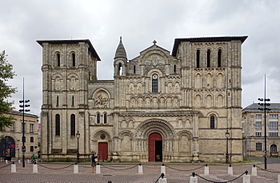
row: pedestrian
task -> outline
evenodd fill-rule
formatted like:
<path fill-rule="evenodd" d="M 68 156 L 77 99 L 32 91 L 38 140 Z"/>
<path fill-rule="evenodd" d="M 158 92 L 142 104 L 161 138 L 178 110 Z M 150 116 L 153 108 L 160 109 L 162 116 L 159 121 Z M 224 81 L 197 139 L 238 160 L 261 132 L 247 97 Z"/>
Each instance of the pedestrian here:
<path fill-rule="evenodd" d="M 96 171 L 96 168 L 97 156 L 95 152 L 93 152 L 91 156 L 91 164 L 93 173 L 97 172 Z"/>
<path fill-rule="evenodd" d="M 37 162 L 36 161 L 37 157 L 36 154 L 33 153 L 31 157 L 31 160 L 32 164 L 36 164 Z"/>

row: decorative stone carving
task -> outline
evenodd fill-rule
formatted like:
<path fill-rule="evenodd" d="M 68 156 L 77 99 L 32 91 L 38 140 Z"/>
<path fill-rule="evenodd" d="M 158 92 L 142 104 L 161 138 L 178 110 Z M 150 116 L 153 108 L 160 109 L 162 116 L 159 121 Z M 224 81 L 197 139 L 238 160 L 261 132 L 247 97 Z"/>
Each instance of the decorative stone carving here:
<path fill-rule="evenodd" d="M 109 97 L 107 93 L 105 91 L 101 90 L 97 92 L 94 97 L 94 106 L 97 108 L 108 108 L 109 106 Z"/>

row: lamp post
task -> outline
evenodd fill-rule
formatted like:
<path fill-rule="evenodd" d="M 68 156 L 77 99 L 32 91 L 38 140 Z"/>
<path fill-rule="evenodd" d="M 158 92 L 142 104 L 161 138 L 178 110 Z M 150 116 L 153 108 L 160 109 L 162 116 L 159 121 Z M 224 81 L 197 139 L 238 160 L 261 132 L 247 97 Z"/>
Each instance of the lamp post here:
<path fill-rule="evenodd" d="M 18 111 L 22 112 L 22 166 L 25 167 L 25 156 L 26 148 L 25 144 L 26 140 L 25 133 L 25 122 L 24 118 L 25 116 L 25 112 L 29 112 L 30 110 L 25 108 L 27 108 L 31 106 L 28 103 L 31 101 L 29 100 L 25 100 L 24 95 L 24 77 L 23 80 L 23 93 L 22 98 L 23 96 L 22 100 L 19 101 L 20 105 L 19 104 L 20 110 Z"/>
<path fill-rule="evenodd" d="M 226 141 L 226 163 L 228 164 L 229 163 L 229 159 L 228 146 L 228 139 L 230 135 L 228 131 L 228 128 L 225 133 Z"/>
<path fill-rule="evenodd" d="M 264 98 L 259 98 L 257 99 L 261 102 L 257 104 L 261 107 L 259 108 L 258 109 L 264 112 L 264 168 L 267 169 L 267 118 L 266 120 L 267 116 L 267 111 L 268 111 L 271 109 L 267 107 L 271 105 L 268 102 L 271 100 L 268 98 L 266 98 L 266 76 L 265 74 L 264 81 Z"/>
<path fill-rule="evenodd" d="M 77 144 L 77 158 L 76 162 L 79 163 L 79 141 L 80 135 L 79 131 L 76 132 Z"/>

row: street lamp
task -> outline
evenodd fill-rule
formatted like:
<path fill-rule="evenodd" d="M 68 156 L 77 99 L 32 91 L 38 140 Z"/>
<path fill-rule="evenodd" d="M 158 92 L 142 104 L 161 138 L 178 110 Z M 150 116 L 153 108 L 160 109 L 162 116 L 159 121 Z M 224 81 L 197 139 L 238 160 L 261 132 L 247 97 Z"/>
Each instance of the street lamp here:
<path fill-rule="evenodd" d="M 228 164 L 229 163 L 229 159 L 228 146 L 228 139 L 230 135 L 229 131 L 228 133 L 228 128 L 225 133 L 226 141 L 226 163 Z"/>
<path fill-rule="evenodd" d="M 24 77 L 23 79 L 23 96 L 22 100 L 19 101 L 20 105 L 19 104 L 20 110 L 18 111 L 22 112 L 22 166 L 25 167 L 25 156 L 26 148 L 25 144 L 26 140 L 25 133 L 25 122 L 24 118 L 25 116 L 25 112 L 29 112 L 30 110 L 27 108 L 31 106 L 28 103 L 31 101 L 29 100 L 25 100 L 24 95 Z"/>
<path fill-rule="evenodd" d="M 263 98 L 259 98 L 257 99 L 261 102 L 257 104 L 260 106 L 259 110 L 263 111 L 264 115 L 264 168 L 267 169 L 267 118 L 266 120 L 267 116 L 267 111 L 271 110 L 271 109 L 267 107 L 270 106 L 270 99 L 268 98 L 266 98 L 266 76 L 265 74 L 264 81 L 264 96 Z"/>
<path fill-rule="evenodd" d="M 79 131 L 76 132 L 77 144 L 77 158 L 76 162 L 79 163 L 79 141 L 80 135 Z"/>

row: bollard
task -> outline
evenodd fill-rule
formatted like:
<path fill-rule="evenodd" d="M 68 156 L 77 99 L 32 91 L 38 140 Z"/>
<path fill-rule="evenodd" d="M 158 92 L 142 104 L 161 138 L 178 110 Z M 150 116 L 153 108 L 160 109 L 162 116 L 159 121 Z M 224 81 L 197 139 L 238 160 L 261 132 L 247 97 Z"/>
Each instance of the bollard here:
<path fill-rule="evenodd" d="M 96 174 L 101 174 L 101 170 L 99 162 L 96 166 Z"/>
<path fill-rule="evenodd" d="M 164 164 L 162 164 L 161 167 L 161 175 L 163 172 L 164 176 L 166 173 L 166 169 Z"/>
<path fill-rule="evenodd" d="M 243 174 L 243 179 L 242 183 L 250 183 L 250 174 L 249 176 L 247 169 L 244 175 Z"/>
<path fill-rule="evenodd" d="M 207 164 L 206 164 L 204 168 L 204 175 L 209 175 L 209 168 Z"/>
<path fill-rule="evenodd" d="M 251 176 L 257 176 L 257 169 L 256 165 L 253 165 L 251 174 L 253 175 Z"/>
<path fill-rule="evenodd" d="M 74 166 L 74 174 L 78 174 L 79 172 L 78 164 L 76 163 Z"/>
<path fill-rule="evenodd" d="M 30 160 L 28 159 L 27 158 L 27 163 L 30 164 Z"/>
<path fill-rule="evenodd" d="M 140 163 L 138 166 L 138 174 L 143 174 L 143 167 Z"/>
<path fill-rule="evenodd" d="M 16 164 L 13 162 L 11 165 L 11 173 L 16 173 Z"/>
<path fill-rule="evenodd" d="M 278 174 L 278 183 L 280 183 L 280 174 Z"/>
<path fill-rule="evenodd" d="M 20 158 L 18 161 L 19 165 L 21 162 Z"/>
<path fill-rule="evenodd" d="M 167 183 L 167 178 L 164 177 L 164 173 L 161 173 L 161 175 L 158 181 L 158 183 Z"/>
<path fill-rule="evenodd" d="M 112 181 L 108 181 L 107 183 L 112 183 Z"/>
<path fill-rule="evenodd" d="M 38 166 L 35 162 L 35 164 L 33 164 L 33 173 L 38 173 Z"/>
<path fill-rule="evenodd" d="M 228 175 L 234 176 L 233 175 L 233 166 L 232 168 L 231 163 L 228 167 Z"/>
<path fill-rule="evenodd" d="M 189 183 L 198 183 L 198 180 L 196 174 L 195 176 L 195 172 L 194 171 L 190 177 L 190 179 Z"/>
<path fill-rule="evenodd" d="M 8 164 L 8 160 L 5 160 L 5 163 Z"/>

